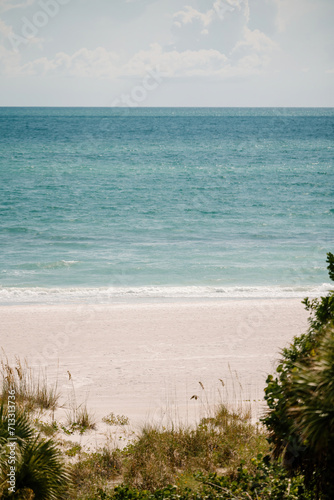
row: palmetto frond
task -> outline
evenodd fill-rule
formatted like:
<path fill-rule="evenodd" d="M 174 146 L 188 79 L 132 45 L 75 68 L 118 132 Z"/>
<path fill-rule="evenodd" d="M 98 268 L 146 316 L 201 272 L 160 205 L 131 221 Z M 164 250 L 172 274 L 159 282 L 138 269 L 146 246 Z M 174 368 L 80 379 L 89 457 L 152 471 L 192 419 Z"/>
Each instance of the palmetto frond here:
<path fill-rule="evenodd" d="M 44 439 L 35 431 L 26 415 L 18 407 L 16 411 L 15 420 L 15 436 L 16 440 L 15 455 L 16 462 L 15 463 L 15 487 L 16 491 L 27 491 L 31 490 L 34 494 L 34 500 L 55 500 L 67 498 L 66 492 L 70 478 L 63 461 L 62 456 L 56 445 L 52 439 Z M 0 480 L 0 494 L 1 498 L 11 498 L 8 491 L 7 474 L 9 470 L 8 457 L 8 438 L 10 437 L 8 429 L 8 414 L 7 409 L 4 405 L 0 405 L 0 463 L 1 467 Z"/>
<path fill-rule="evenodd" d="M 296 366 L 296 370 L 293 374 L 292 379 L 292 389 L 291 393 L 293 397 L 291 401 L 289 410 L 295 421 L 295 424 L 304 439 L 316 455 L 322 456 L 333 448 L 334 442 L 334 329 L 328 329 L 314 361 L 309 368 L 304 365 Z"/>

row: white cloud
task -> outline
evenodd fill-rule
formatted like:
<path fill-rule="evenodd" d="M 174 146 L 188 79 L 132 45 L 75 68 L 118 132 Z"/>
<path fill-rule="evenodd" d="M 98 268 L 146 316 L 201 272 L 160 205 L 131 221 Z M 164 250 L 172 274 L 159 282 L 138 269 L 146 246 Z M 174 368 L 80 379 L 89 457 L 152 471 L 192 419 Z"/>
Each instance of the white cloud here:
<path fill-rule="evenodd" d="M 9 43 L 9 37 L 13 35 L 13 30 L 12 26 L 7 25 L 4 21 L 0 19 L 0 37 L 2 40 L 3 44 L 0 44 L 0 72 L 4 75 L 15 75 L 19 72 L 20 64 L 20 55 L 16 52 L 8 49 L 5 45 Z"/>
<path fill-rule="evenodd" d="M 233 50 L 233 53 L 239 49 L 244 48 L 251 50 L 255 52 L 271 52 L 278 49 L 278 45 L 266 35 L 257 29 L 251 30 L 245 25 L 243 39 L 237 42 L 236 46 Z"/>
<path fill-rule="evenodd" d="M 18 56 L 14 59 L 10 59 L 11 54 L 16 54 L 7 50 L 3 62 L 6 67 L 6 74 L 35 75 L 64 75 L 76 77 L 107 78 L 114 79 L 118 77 L 142 77 L 150 68 L 159 67 L 159 71 L 167 77 L 211 76 L 220 74 L 221 70 L 227 62 L 227 57 L 215 49 L 194 51 L 188 50 L 181 52 L 175 51 L 166 51 L 158 44 L 152 44 L 148 50 L 142 50 L 133 55 L 127 62 L 121 62 L 117 54 L 108 51 L 104 48 L 100 47 L 94 50 L 83 48 L 70 55 L 63 52 L 57 53 L 53 58 L 41 57 L 20 66 Z"/>
<path fill-rule="evenodd" d="M 175 23 L 179 28 L 183 25 L 192 23 L 196 20 L 199 20 L 203 25 L 203 27 L 208 27 L 211 23 L 216 12 L 212 9 L 208 10 L 205 14 L 199 11 L 190 6 L 185 6 L 183 10 L 177 12 L 172 16 L 176 19 Z"/>
<path fill-rule="evenodd" d="M 237 75 L 242 76 L 246 76 L 252 74 L 258 74 L 262 72 L 264 68 L 268 65 L 270 61 L 270 57 L 266 55 L 262 55 L 253 53 L 246 56 L 240 59 L 236 65 L 235 69 Z"/>
<path fill-rule="evenodd" d="M 204 29 L 200 32 L 207 35 L 208 31 L 207 29 L 213 21 L 218 19 L 223 20 L 227 14 L 236 10 L 240 11 L 243 10 L 246 18 L 246 22 L 248 22 L 249 16 L 249 11 L 248 0 L 215 0 L 210 9 L 205 12 L 201 12 L 188 5 L 178 12 L 174 13 L 173 18 L 176 19 L 173 24 L 180 29 L 184 25 L 190 24 L 196 21 L 201 22 Z"/>
<path fill-rule="evenodd" d="M 262 71 L 270 60 L 270 56 L 267 52 L 259 50 L 267 44 L 260 44 L 259 40 L 263 42 L 263 37 L 258 34 L 248 34 L 252 44 L 258 48 L 258 52 L 244 53 L 238 59 L 233 61 L 220 51 L 213 49 L 189 50 L 182 51 L 172 50 L 164 50 L 162 46 L 156 43 L 151 45 L 148 50 L 141 50 L 136 53 L 127 61 L 122 62 L 117 54 L 100 47 L 93 50 L 82 48 L 71 55 L 64 52 L 57 53 L 53 58 L 41 57 L 20 66 L 19 55 L 9 51 L 0 51 L 0 59 L 5 67 L 5 74 L 10 75 L 62 75 L 74 77 L 101 78 L 115 79 L 121 77 L 142 77 L 152 68 L 159 68 L 159 72 L 166 78 L 212 77 L 221 79 L 239 76 L 243 77 Z"/>
<path fill-rule="evenodd" d="M 249 9 L 248 4 L 248 0 L 215 0 L 214 4 L 213 5 L 213 9 L 218 15 L 220 19 L 223 19 L 227 13 L 232 12 L 236 10 L 241 11 L 243 10 L 246 14 L 247 21 L 248 19 Z"/>
<path fill-rule="evenodd" d="M 94 50 L 90 50 L 83 48 L 77 51 L 72 55 L 61 52 L 57 53 L 54 58 L 49 59 L 46 57 L 39 58 L 24 65 L 20 68 L 20 74 L 36 75 L 58 74 L 79 77 L 112 78 L 119 76 L 119 68 L 117 65 L 118 55 L 113 52 L 109 52 L 105 48 L 99 47 Z"/>
<path fill-rule="evenodd" d="M 166 51 L 158 44 L 152 44 L 148 50 L 136 53 L 120 70 L 122 75 L 133 76 L 143 76 L 149 68 L 158 67 L 161 74 L 165 77 L 169 78 L 206 77 L 222 79 L 234 77 L 244 77 L 262 72 L 271 60 L 270 51 L 276 45 L 263 34 L 259 32 L 247 32 L 246 39 L 248 46 L 257 48 L 257 51 L 252 50 L 248 53 L 242 53 L 239 58 L 232 60 L 218 50 L 212 49 L 204 49 L 195 51 L 187 50 L 180 52 L 176 50 Z"/>
<path fill-rule="evenodd" d="M 131 76 L 143 75 L 150 67 L 159 67 L 160 73 L 166 77 L 210 76 L 219 74 L 222 68 L 227 62 L 227 57 L 215 49 L 193 51 L 189 50 L 179 52 L 175 50 L 169 51 L 164 51 L 162 47 L 158 44 L 152 44 L 149 50 L 145 51 L 140 51 L 131 58 L 122 68 L 122 73 Z"/>
<path fill-rule="evenodd" d="M 20 58 L 19 54 L 12 51 L 8 50 L 4 47 L 0 45 L 0 63 L 1 73 L 7 76 L 13 76 L 17 75 L 20 71 Z"/>
<path fill-rule="evenodd" d="M 26 0 L 22 2 L 17 2 L 14 0 L 1 0 L 0 9 L 0 10 L 4 12 L 7 11 L 14 9 L 21 8 L 25 8 L 30 6 L 37 2 L 37 0 Z"/>

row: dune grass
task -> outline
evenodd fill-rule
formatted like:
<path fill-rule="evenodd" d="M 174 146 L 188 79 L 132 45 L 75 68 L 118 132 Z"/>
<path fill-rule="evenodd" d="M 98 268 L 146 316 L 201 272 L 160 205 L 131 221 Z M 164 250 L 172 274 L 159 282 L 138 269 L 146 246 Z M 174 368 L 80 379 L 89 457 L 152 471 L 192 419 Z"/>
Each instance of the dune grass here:
<path fill-rule="evenodd" d="M 125 450 L 124 469 L 124 482 L 131 486 L 146 489 L 151 491 L 182 481 L 182 477 L 191 475 L 195 472 L 209 472 L 223 471 L 228 474 L 233 474 L 242 459 L 251 469 L 252 465 L 251 460 L 256 449 L 258 453 L 269 451 L 265 435 L 250 420 L 250 414 L 246 411 L 229 411 L 225 405 L 219 405 L 212 417 L 203 418 L 196 427 L 184 426 L 165 428 L 157 426 L 146 426 L 142 429 L 134 443 L 129 445 Z"/>
<path fill-rule="evenodd" d="M 114 486 L 122 482 L 123 459 L 122 452 L 118 449 L 111 449 L 108 445 L 92 453 L 79 453 L 71 468 L 72 480 L 74 485 L 72 499 L 88 500 L 95 497 L 96 492 L 100 489 L 106 490 L 111 492 Z"/>
<path fill-rule="evenodd" d="M 79 431 L 81 434 L 88 430 L 96 430 L 96 422 L 93 415 L 87 408 L 86 404 L 82 404 L 77 407 L 74 407 L 67 411 L 66 418 L 66 427 L 71 431 Z"/>
<path fill-rule="evenodd" d="M 60 396 L 56 382 L 53 384 L 48 383 L 46 371 L 40 371 L 36 374 L 34 370 L 29 366 L 26 358 L 22 361 L 16 356 L 14 365 L 10 363 L 7 356 L 3 353 L 3 357 L 0 362 L 0 368 L 1 386 L 0 399 L 5 405 L 8 400 L 8 391 L 14 391 L 16 404 L 20 405 L 27 412 L 32 412 L 38 409 L 54 411 L 58 404 Z"/>

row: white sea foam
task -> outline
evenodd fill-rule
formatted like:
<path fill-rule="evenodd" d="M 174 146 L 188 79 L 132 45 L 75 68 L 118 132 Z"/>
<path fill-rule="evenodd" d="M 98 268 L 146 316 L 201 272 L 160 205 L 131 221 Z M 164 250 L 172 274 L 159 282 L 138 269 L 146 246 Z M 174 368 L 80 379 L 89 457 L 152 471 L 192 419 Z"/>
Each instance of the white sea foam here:
<path fill-rule="evenodd" d="M 300 286 L 236 286 L 224 287 L 202 286 L 187 286 L 183 287 L 163 286 L 128 287 L 78 288 L 46 288 L 36 287 L 32 288 L 0 287 L 0 305 L 29 304 L 51 304 L 84 302 L 89 303 L 110 303 L 120 301 L 128 301 L 144 299 L 226 299 L 284 298 L 291 298 L 318 297 L 327 293 L 332 288 L 328 282 L 320 285 Z"/>

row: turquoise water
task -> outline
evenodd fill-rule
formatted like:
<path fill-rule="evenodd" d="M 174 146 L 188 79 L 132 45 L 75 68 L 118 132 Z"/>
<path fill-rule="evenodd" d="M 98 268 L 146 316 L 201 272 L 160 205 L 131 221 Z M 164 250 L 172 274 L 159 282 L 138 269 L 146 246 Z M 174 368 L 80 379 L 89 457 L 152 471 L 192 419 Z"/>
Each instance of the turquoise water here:
<path fill-rule="evenodd" d="M 10 303 L 30 301 L 85 300 L 107 301 L 119 297 L 162 297 L 303 296 L 306 292 L 316 294 L 327 288 L 326 251 L 333 251 L 334 203 L 334 109 L 137 108 L 0 108 L 0 250 L 0 303 Z"/>

